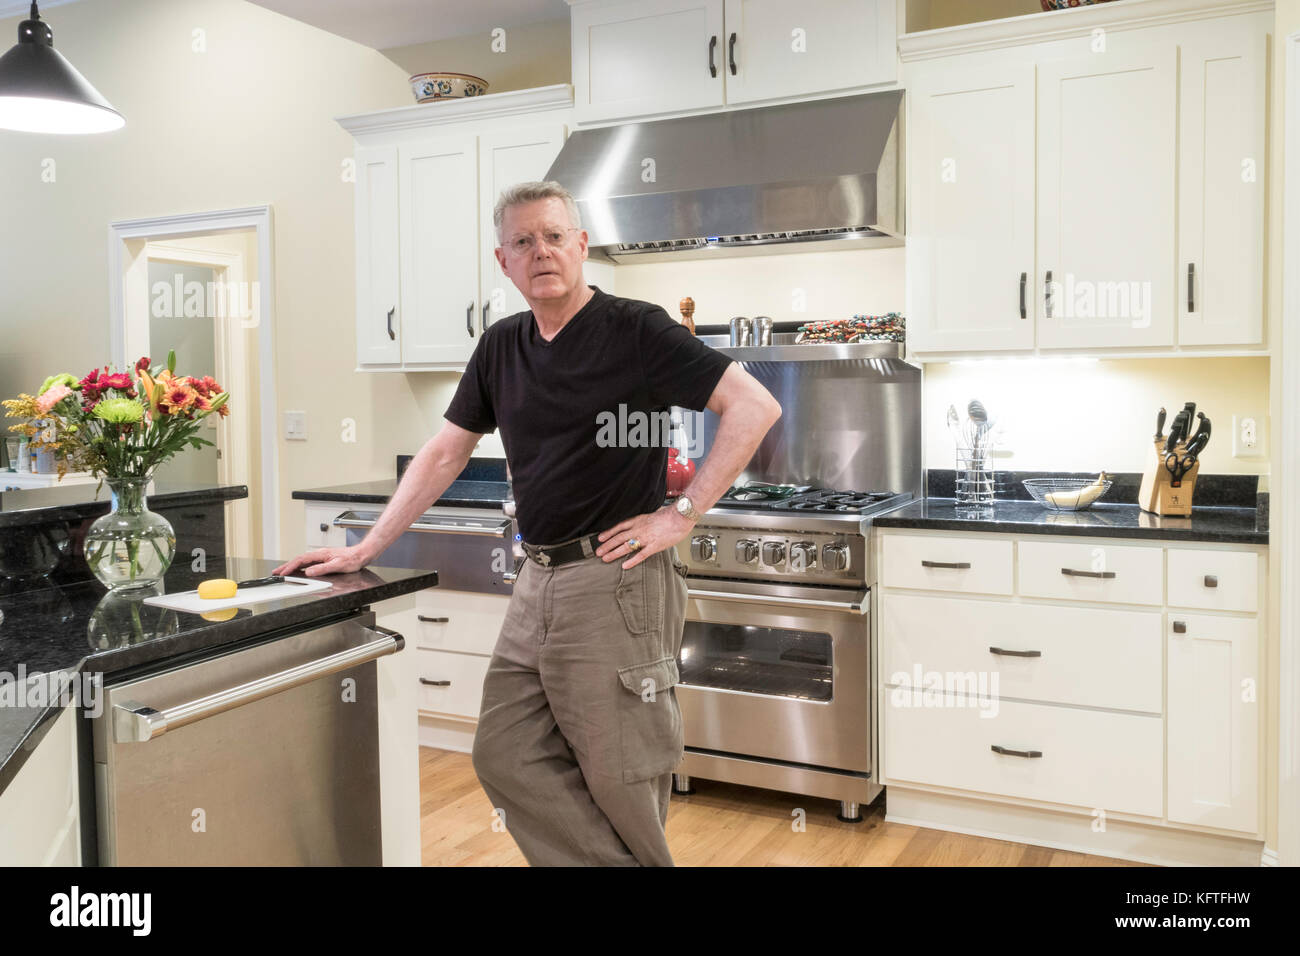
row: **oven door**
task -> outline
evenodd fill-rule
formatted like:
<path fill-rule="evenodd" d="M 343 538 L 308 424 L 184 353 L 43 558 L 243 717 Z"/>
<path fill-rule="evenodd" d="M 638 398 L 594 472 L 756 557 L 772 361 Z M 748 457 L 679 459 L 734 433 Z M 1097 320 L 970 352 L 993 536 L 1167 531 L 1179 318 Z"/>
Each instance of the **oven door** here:
<path fill-rule="evenodd" d="M 689 597 L 679 662 L 681 681 L 676 690 L 684 722 L 686 747 L 861 773 L 871 773 L 871 738 L 869 634 L 869 592 L 689 578 Z"/>

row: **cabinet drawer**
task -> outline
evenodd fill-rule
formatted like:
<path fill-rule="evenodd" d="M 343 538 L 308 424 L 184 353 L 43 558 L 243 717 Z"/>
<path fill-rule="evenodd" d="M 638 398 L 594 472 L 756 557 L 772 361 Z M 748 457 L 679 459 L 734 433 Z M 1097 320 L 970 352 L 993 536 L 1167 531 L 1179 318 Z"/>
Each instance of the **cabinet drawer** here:
<path fill-rule="evenodd" d="M 941 535 L 886 535 L 883 540 L 882 584 L 891 587 L 916 588 L 972 593 L 1002 594 L 1009 595 L 1012 591 L 1012 546 L 1010 541 L 984 538 Z"/>
<path fill-rule="evenodd" d="M 340 514 L 348 510 L 349 506 L 343 503 L 321 503 L 307 502 L 305 510 L 305 540 L 307 548 L 341 547 L 346 545 L 345 529 L 333 527 L 332 521 Z"/>
<path fill-rule="evenodd" d="M 418 647 L 439 650 L 451 650 L 486 655 L 492 654 L 504 622 L 510 598 L 506 596 L 430 588 L 417 594 L 415 619 L 408 635 Z"/>
<path fill-rule="evenodd" d="M 956 699 L 940 694 L 941 705 L 923 706 L 911 689 L 885 691 L 885 770 L 888 783 L 913 782 L 1020 798 L 1158 817 L 1162 815 L 1163 733 L 1162 718 L 1005 701 L 985 701 L 987 711 L 973 706 L 954 706 Z M 1042 756 L 1027 757 L 995 752 L 993 746 L 1019 752 L 1035 752 Z"/>
<path fill-rule="evenodd" d="M 1250 552 L 1168 549 L 1168 602 L 1171 607 L 1182 607 L 1253 612 L 1257 610 L 1260 555 Z"/>
<path fill-rule="evenodd" d="M 1119 546 L 1084 542 L 1072 543 L 1020 541 L 1019 546 L 1019 594 L 1027 596 L 1079 601 L 1159 605 L 1163 603 L 1163 548 Z"/>
<path fill-rule="evenodd" d="M 892 593 L 883 598 L 880 629 L 883 679 L 889 683 L 923 687 L 942 679 L 946 691 L 982 692 L 996 696 L 1156 713 L 1162 712 L 1162 616 L 1160 612 L 968 601 L 960 599 Z"/>
<path fill-rule="evenodd" d="M 483 656 L 419 648 L 416 657 L 419 688 L 418 698 L 420 711 L 448 715 L 477 720 L 480 710 L 483 684 L 490 658 Z"/>

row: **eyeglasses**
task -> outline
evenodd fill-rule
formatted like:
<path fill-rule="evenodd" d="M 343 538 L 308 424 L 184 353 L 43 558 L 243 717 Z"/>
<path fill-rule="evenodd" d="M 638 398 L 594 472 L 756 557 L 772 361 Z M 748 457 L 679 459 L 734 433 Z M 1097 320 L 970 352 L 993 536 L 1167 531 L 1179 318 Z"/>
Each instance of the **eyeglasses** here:
<path fill-rule="evenodd" d="M 542 240 L 548 248 L 553 250 L 562 248 L 568 244 L 570 234 L 579 230 L 577 226 L 564 229 L 557 227 L 551 227 L 541 231 Z M 536 246 L 536 240 L 533 234 L 521 234 L 511 238 L 504 243 L 504 247 L 512 253 L 520 256 L 532 253 Z"/>

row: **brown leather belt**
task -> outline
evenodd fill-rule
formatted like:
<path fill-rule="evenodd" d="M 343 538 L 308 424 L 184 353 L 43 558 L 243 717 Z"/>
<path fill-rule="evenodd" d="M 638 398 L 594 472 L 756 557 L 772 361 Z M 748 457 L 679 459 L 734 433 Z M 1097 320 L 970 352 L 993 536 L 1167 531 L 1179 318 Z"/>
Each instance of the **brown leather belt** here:
<path fill-rule="evenodd" d="M 594 533 L 587 536 L 552 546 L 540 546 L 522 542 L 522 546 L 527 556 L 541 566 L 549 568 L 590 557 L 601 544 L 598 534 Z M 583 547 L 589 545 L 588 549 Z"/>

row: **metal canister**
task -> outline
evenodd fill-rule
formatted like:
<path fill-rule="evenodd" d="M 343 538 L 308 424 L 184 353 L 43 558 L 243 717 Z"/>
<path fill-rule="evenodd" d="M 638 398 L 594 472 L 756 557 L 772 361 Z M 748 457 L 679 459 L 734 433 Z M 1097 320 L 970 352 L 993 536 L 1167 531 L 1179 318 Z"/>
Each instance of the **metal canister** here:
<path fill-rule="evenodd" d="M 749 317 L 738 316 L 732 318 L 729 323 L 730 329 L 730 346 L 751 346 L 754 341 L 754 323 Z"/>
<path fill-rule="evenodd" d="M 759 316 L 754 318 L 756 344 L 762 346 L 768 346 L 772 344 L 771 340 L 773 321 L 771 317 L 765 316 Z"/>

